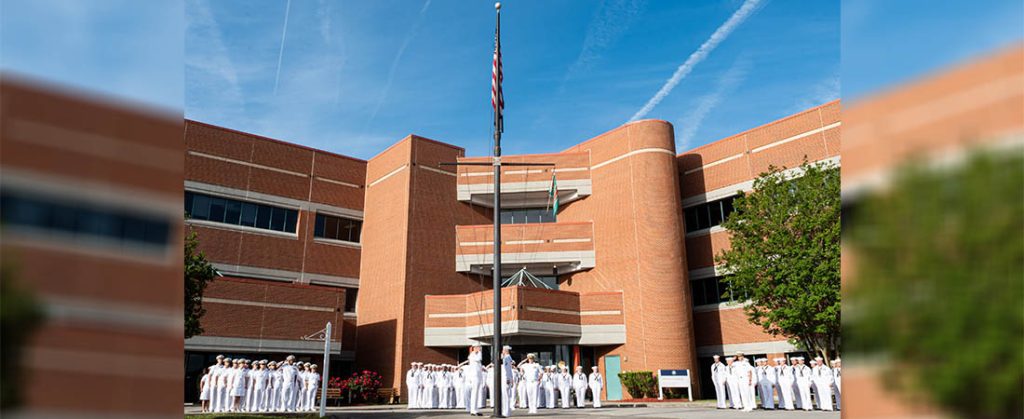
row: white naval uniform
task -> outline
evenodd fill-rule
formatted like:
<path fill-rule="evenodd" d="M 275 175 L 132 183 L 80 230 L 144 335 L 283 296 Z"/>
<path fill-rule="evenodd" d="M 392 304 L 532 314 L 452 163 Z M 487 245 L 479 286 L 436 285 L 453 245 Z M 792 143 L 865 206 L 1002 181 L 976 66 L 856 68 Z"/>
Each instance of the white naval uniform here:
<path fill-rule="evenodd" d="M 516 388 L 518 395 L 518 406 L 520 409 L 524 409 L 528 408 L 527 392 L 526 387 L 526 380 L 524 374 L 523 376 L 521 371 L 519 375 L 519 380 L 516 386 Z"/>
<path fill-rule="evenodd" d="M 251 411 L 256 411 L 265 412 L 267 408 L 267 393 L 269 386 L 270 377 L 269 370 L 264 369 L 262 370 L 254 370 L 252 374 L 253 378 L 253 399 L 250 405 Z"/>
<path fill-rule="evenodd" d="M 464 391 L 465 383 L 463 369 L 459 367 L 453 376 L 453 384 L 455 392 L 455 400 L 456 402 L 455 407 L 460 409 L 465 407 L 465 396 Z"/>
<path fill-rule="evenodd" d="M 818 365 L 812 371 L 812 380 L 815 384 L 817 392 L 817 396 L 818 408 L 822 410 L 829 411 L 834 410 L 832 398 L 832 387 L 834 383 L 833 374 L 830 367 L 823 365 Z"/>
<path fill-rule="evenodd" d="M 437 373 L 436 383 L 438 394 L 437 398 L 438 402 L 437 404 L 438 408 L 447 409 L 449 401 L 449 394 L 451 387 L 451 382 L 449 377 L 447 371 L 441 371 Z"/>
<path fill-rule="evenodd" d="M 603 388 L 603 377 L 597 372 L 592 372 L 589 376 L 589 386 L 592 392 L 593 398 L 593 408 L 601 408 L 601 392 Z"/>
<path fill-rule="evenodd" d="M 502 399 L 501 410 L 504 417 L 509 417 L 513 409 L 512 390 L 514 387 L 513 380 L 514 376 L 513 371 L 513 361 L 510 355 L 503 355 L 501 359 L 501 370 L 502 380 L 501 385 Z"/>
<path fill-rule="evenodd" d="M 555 377 L 553 373 L 548 372 L 544 372 L 542 377 L 541 384 L 544 390 L 544 408 L 551 409 L 555 407 Z"/>
<path fill-rule="evenodd" d="M 841 367 L 837 367 L 832 369 L 834 379 L 832 388 L 835 395 L 836 409 L 841 411 Z"/>
<path fill-rule="evenodd" d="M 298 371 L 294 365 L 286 364 L 280 368 L 282 378 L 281 397 L 281 404 L 279 408 L 280 411 L 287 411 L 291 412 L 295 411 L 296 401 L 297 379 Z"/>
<path fill-rule="evenodd" d="M 306 386 L 306 411 L 313 411 L 315 404 L 317 390 L 319 389 L 320 375 L 311 371 L 307 373 Z"/>
<path fill-rule="evenodd" d="M 721 361 L 711 364 L 711 377 L 716 395 L 717 402 L 716 407 L 720 409 L 727 408 L 728 406 L 727 398 L 726 367 Z"/>
<path fill-rule="evenodd" d="M 731 365 L 726 365 L 726 383 L 728 391 L 728 396 L 730 403 L 735 410 L 743 409 L 743 401 L 740 395 L 740 390 L 738 377 L 739 371 L 738 364 L 734 363 Z"/>
<path fill-rule="evenodd" d="M 210 382 L 210 373 L 208 372 L 201 377 L 200 384 L 200 392 L 199 401 L 206 401 L 210 400 L 211 387 Z"/>
<path fill-rule="evenodd" d="M 810 390 L 812 370 L 804 364 L 799 364 L 794 368 L 796 380 L 796 385 L 799 393 L 796 397 L 798 407 L 806 411 L 814 410 L 811 398 Z"/>
<path fill-rule="evenodd" d="M 408 409 L 414 409 L 419 408 L 419 378 L 417 369 L 409 369 L 406 374 L 407 394 L 408 403 L 407 406 Z"/>
<path fill-rule="evenodd" d="M 213 412 L 221 412 L 226 404 L 226 385 L 225 376 L 227 369 L 222 365 L 218 364 L 215 370 L 211 373 L 212 385 L 213 387 L 211 397 L 212 401 L 210 410 Z"/>
<path fill-rule="evenodd" d="M 558 384 L 559 390 L 561 397 L 562 402 L 561 407 L 564 408 L 570 408 L 570 401 L 572 381 L 572 376 L 567 371 L 563 371 L 557 375 L 558 379 Z"/>
<path fill-rule="evenodd" d="M 244 368 L 235 369 L 235 372 L 232 378 L 232 389 L 231 393 L 233 397 L 237 397 L 241 398 L 239 406 L 233 407 L 233 411 L 242 410 L 247 388 L 247 374 L 248 370 Z"/>
<path fill-rule="evenodd" d="M 540 381 L 541 378 L 540 365 L 534 362 L 528 362 L 520 365 L 523 371 L 526 383 L 526 393 L 529 410 L 529 413 L 537 413 Z"/>
<path fill-rule="evenodd" d="M 584 372 L 580 372 L 573 375 L 573 387 L 576 393 L 576 405 L 580 408 L 585 407 L 585 399 L 586 391 L 588 384 L 587 376 Z"/>
<path fill-rule="evenodd" d="M 779 407 L 788 410 L 794 410 L 794 396 L 795 374 L 793 367 L 789 365 L 775 366 L 777 373 L 778 379 L 777 383 L 779 392 Z"/>
<path fill-rule="evenodd" d="M 283 393 L 283 373 L 280 368 L 276 368 L 271 374 L 271 385 L 270 398 L 268 410 L 275 412 L 282 411 L 283 402 L 284 398 Z"/>
<path fill-rule="evenodd" d="M 757 386 L 759 395 L 760 395 L 762 407 L 769 410 L 774 410 L 775 406 L 774 397 L 774 386 L 773 382 L 775 376 L 774 369 L 766 365 L 757 367 Z"/>
<path fill-rule="evenodd" d="M 482 352 L 471 352 L 468 357 L 468 363 L 465 369 L 466 382 L 469 393 L 467 400 L 467 410 L 472 414 L 476 414 L 481 404 L 481 382 L 483 373 L 482 360 Z"/>

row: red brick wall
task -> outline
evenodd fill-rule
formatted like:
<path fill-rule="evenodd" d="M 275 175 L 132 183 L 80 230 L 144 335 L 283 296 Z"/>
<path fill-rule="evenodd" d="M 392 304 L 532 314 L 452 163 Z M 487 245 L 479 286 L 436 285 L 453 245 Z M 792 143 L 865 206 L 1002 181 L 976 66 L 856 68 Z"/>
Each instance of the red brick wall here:
<path fill-rule="evenodd" d="M 268 281 L 223 277 L 211 282 L 204 293 L 204 299 L 218 299 L 247 302 L 254 305 L 246 305 L 206 301 L 203 305 L 207 312 L 202 321 L 205 331 L 204 335 L 231 337 L 296 340 L 320 330 L 328 321 L 332 322 L 332 336 L 339 342 L 344 335 L 342 317 L 345 300 L 345 290 L 341 288 L 281 283 Z M 260 306 L 263 304 L 284 304 L 294 306 L 314 307 L 322 310 Z"/>

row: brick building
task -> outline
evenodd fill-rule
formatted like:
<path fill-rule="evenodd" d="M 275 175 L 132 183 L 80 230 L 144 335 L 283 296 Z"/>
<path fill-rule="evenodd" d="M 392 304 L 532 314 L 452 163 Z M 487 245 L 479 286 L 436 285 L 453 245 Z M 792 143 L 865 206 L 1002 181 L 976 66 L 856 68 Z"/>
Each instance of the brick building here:
<path fill-rule="evenodd" d="M 460 147 L 411 135 L 366 161 L 186 120 L 185 206 L 192 218 L 186 223 L 199 232 L 201 248 L 224 276 L 211 283 L 204 298 L 204 335 L 187 340 L 187 400 L 194 392 L 189 384 L 217 353 L 260 358 L 280 357 L 287 353 L 318 361 L 323 345 L 314 339 L 327 321 L 334 323 L 334 372 L 346 371 L 354 365 L 382 372 L 387 386 L 403 388 L 404 371 L 411 361 L 458 363 L 472 342 L 488 343 L 492 322 L 491 269 L 493 238 L 493 176 L 488 166 L 441 166 L 440 162 L 485 161 L 488 157 L 466 157 Z M 553 162 L 551 167 L 504 167 L 502 177 L 502 236 L 503 278 L 525 269 L 546 287 L 508 287 L 503 294 L 503 333 L 518 352 L 537 352 L 542 362 L 601 367 L 608 377 L 604 399 L 624 398 L 617 371 L 668 368 L 705 370 L 712 354 L 737 351 L 772 356 L 798 351 L 783 338 L 768 336 L 746 321 L 739 299 L 729 299 L 712 256 L 728 245 L 727 233 L 717 226 L 732 209 L 731 199 L 770 166 L 798 167 L 802 160 L 839 162 L 839 105 L 838 100 L 680 154 L 676 150 L 672 125 L 664 121 L 648 120 L 629 123 L 558 153 L 506 156 L 505 161 Z M 556 178 L 559 209 L 553 212 L 552 177 Z"/>

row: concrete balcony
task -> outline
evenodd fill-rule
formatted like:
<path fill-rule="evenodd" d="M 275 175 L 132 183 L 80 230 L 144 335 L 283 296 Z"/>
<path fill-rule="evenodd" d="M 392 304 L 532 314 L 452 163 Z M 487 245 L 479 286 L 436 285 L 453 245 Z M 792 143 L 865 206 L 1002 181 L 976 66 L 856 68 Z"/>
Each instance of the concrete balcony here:
<path fill-rule="evenodd" d="M 514 344 L 557 344 L 600 345 L 623 344 L 626 338 L 623 311 L 623 295 L 621 291 L 587 293 L 580 293 L 528 287 L 508 287 L 502 289 L 502 333 Z M 430 347 L 458 347 L 478 343 L 488 343 L 493 333 L 493 292 L 488 290 L 469 294 L 425 296 L 424 343 Z"/>
<path fill-rule="evenodd" d="M 525 267 L 528 271 L 537 276 L 553 276 L 593 268 L 595 264 L 592 222 L 563 222 L 561 223 L 509 224 L 502 225 L 502 243 L 501 247 L 503 268 L 502 276 L 506 277 Z M 493 245 L 494 231 L 492 225 L 456 226 L 456 272 L 490 275 L 493 262 Z"/>
<path fill-rule="evenodd" d="M 502 157 L 502 162 L 525 162 L 554 163 L 554 167 L 546 166 L 529 167 L 519 166 L 503 166 L 501 187 L 503 208 L 516 208 L 543 207 L 550 202 L 549 194 L 553 174 L 557 180 L 557 191 L 559 202 L 563 204 L 591 195 L 590 158 L 589 153 L 559 153 L 552 154 L 519 155 Z M 493 166 L 460 166 L 458 170 L 457 193 L 457 200 L 490 208 L 493 207 Z M 470 158 L 458 158 L 459 162 L 490 162 L 491 157 L 472 157 Z"/>

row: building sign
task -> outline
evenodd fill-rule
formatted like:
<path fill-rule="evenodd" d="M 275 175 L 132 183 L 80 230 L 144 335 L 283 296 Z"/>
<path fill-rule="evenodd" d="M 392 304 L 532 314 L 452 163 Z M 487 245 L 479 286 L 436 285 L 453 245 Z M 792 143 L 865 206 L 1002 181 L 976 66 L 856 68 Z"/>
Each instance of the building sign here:
<path fill-rule="evenodd" d="M 664 400 L 663 388 L 677 388 L 686 387 L 688 391 L 688 396 L 689 400 L 693 400 L 691 381 L 689 370 L 685 369 L 660 369 L 658 372 L 658 380 L 659 400 Z"/>

